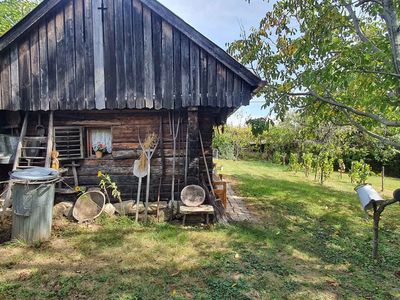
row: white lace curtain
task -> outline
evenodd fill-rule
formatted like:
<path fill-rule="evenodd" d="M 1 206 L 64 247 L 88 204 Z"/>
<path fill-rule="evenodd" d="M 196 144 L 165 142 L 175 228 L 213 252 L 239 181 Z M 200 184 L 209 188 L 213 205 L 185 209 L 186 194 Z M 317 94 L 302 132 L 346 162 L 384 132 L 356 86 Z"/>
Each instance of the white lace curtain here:
<path fill-rule="evenodd" d="M 100 143 L 105 145 L 108 153 L 112 153 L 112 137 L 111 130 L 109 129 L 92 129 L 91 132 L 91 142 L 93 146 L 94 146 Z"/>

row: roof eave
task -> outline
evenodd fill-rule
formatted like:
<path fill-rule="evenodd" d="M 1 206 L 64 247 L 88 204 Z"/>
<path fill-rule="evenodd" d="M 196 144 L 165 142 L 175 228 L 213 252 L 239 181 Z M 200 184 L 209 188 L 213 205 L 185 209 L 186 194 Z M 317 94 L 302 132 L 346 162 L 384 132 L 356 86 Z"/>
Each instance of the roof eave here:
<path fill-rule="evenodd" d="M 170 10 L 156 0 L 139 0 L 145 5 L 158 14 L 170 24 L 175 27 L 191 39 L 206 51 L 212 55 L 227 67 L 233 71 L 255 89 L 257 89 L 262 81 L 261 79 L 236 60 L 225 51 L 213 42 L 199 32 Z M 0 38 L 0 52 L 2 51 L 26 32 L 29 28 L 35 24 L 50 11 L 65 0 L 45 0 L 37 6 L 37 7 L 14 26 Z"/>

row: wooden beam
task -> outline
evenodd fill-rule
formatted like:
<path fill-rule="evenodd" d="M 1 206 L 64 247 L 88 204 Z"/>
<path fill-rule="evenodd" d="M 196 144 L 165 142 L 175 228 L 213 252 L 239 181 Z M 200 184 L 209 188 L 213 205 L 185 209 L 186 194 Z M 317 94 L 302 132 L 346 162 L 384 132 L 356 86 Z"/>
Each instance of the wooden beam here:
<path fill-rule="evenodd" d="M 199 129 L 198 108 L 196 107 L 189 107 L 188 110 L 188 160 L 187 183 L 188 185 L 193 184 L 200 184 L 199 173 L 199 150 L 200 146 L 199 139 Z"/>
<path fill-rule="evenodd" d="M 13 168 L 13 170 L 16 170 L 18 166 L 19 162 L 19 159 L 21 155 L 21 152 L 23 144 L 23 140 L 26 134 L 27 130 L 28 120 L 29 116 L 29 112 L 28 111 L 25 115 L 25 116 L 21 130 L 20 137 L 17 147 L 14 159 Z"/>
<path fill-rule="evenodd" d="M 48 130 L 47 143 L 47 149 L 45 165 L 46 168 L 50 168 L 51 164 L 51 154 L 53 150 L 53 112 L 52 110 L 49 114 Z"/>
<path fill-rule="evenodd" d="M 115 126 L 120 126 L 123 124 L 120 122 L 100 121 L 94 120 L 90 120 L 86 121 L 85 120 L 81 121 L 69 121 L 63 122 L 65 125 L 70 126 L 78 126 L 97 127 L 103 127 L 101 128 Z"/>

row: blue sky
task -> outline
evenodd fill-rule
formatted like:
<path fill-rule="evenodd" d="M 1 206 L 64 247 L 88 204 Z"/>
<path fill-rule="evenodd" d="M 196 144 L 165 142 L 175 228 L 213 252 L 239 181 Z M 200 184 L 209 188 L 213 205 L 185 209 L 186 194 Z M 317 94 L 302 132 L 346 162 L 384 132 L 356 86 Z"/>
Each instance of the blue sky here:
<path fill-rule="evenodd" d="M 260 0 L 251 0 L 250 4 L 244 0 L 158 0 L 204 35 L 226 50 L 226 43 L 231 42 L 239 37 L 242 29 L 247 30 L 252 27 L 257 26 L 260 20 L 271 7 L 271 4 L 266 1 Z M 231 124 L 243 124 L 248 117 L 262 117 L 269 113 L 265 110 L 261 109 L 263 103 L 262 99 L 254 99 L 249 106 L 243 107 L 227 121 Z"/>

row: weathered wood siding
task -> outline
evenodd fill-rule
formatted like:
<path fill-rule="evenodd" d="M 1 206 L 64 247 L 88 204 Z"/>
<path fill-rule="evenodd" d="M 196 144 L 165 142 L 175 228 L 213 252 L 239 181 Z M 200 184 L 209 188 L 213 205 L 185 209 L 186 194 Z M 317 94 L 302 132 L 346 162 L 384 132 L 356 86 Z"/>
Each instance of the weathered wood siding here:
<path fill-rule="evenodd" d="M 159 134 L 162 127 L 162 137 L 151 163 L 151 201 L 156 200 L 159 182 L 162 176 L 162 199 L 170 199 L 171 194 L 173 153 L 173 142 L 171 130 L 171 117 L 168 111 L 150 112 L 139 111 L 125 112 L 108 112 L 66 113 L 56 113 L 54 117 L 55 126 L 69 126 L 78 120 L 82 124 L 89 124 L 93 121 L 101 121 L 105 124 L 112 124 L 113 148 L 113 154 L 107 156 L 102 159 L 88 158 L 77 161 L 80 165 L 78 169 L 79 184 L 83 186 L 97 186 L 99 182 L 97 176 L 98 170 L 110 175 L 116 181 L 123 195 L 124 200 L 136 199 L 138 179 L 132 175 L 134 160 L 138 159 L 141 151 L 138 139 L 139 131 L 143 142 L 146 135 L 153 132 Z M 182 121 L 178 135 L 176 151 L 176 170 L 175 174 L 176 182 L 175 189 L 177 198 L 184 185 L 186 142 L 188 119 L 187 111 L 175 112 L 175 123 L 180 116 Z M 212 149 L 211 149 L 213 130 L 217 115 L 208 109 L 198 113 L 199 126 L 203 139 L 209 170 L 212 171 Z M 199 166 L 199 170 L 196 176 L 204 174 L 206 179 L 206 171 L 199 142 L 198 149 L 190 149 L 192 155 Z M 120 158 L 121 153 L 125 151 L 132 151 L 128 158 Z M 72 172 L 66 176 L 68 184 L 73 185 Z M 145 184 L 143 184 L 143 194 L 145 189 Z"/>
<path fill-rule="evenodd" d="M 0 110 L 28 110 L 32 111 L 92 109 L 140 109 L 144 108 L 171 109 L 193 106 L 201 106 L 235 108 L 249 103 L 251 92 L 254 88 L 233 71 L 179 30 L 171 25 L 139 0 L 104 0 L 106 8 L 103 15 L 98 8 L 101 4 L 101 0 L 69 0 L 56 7 L 18 39 L 12 43 L 0 53 Z"/>

